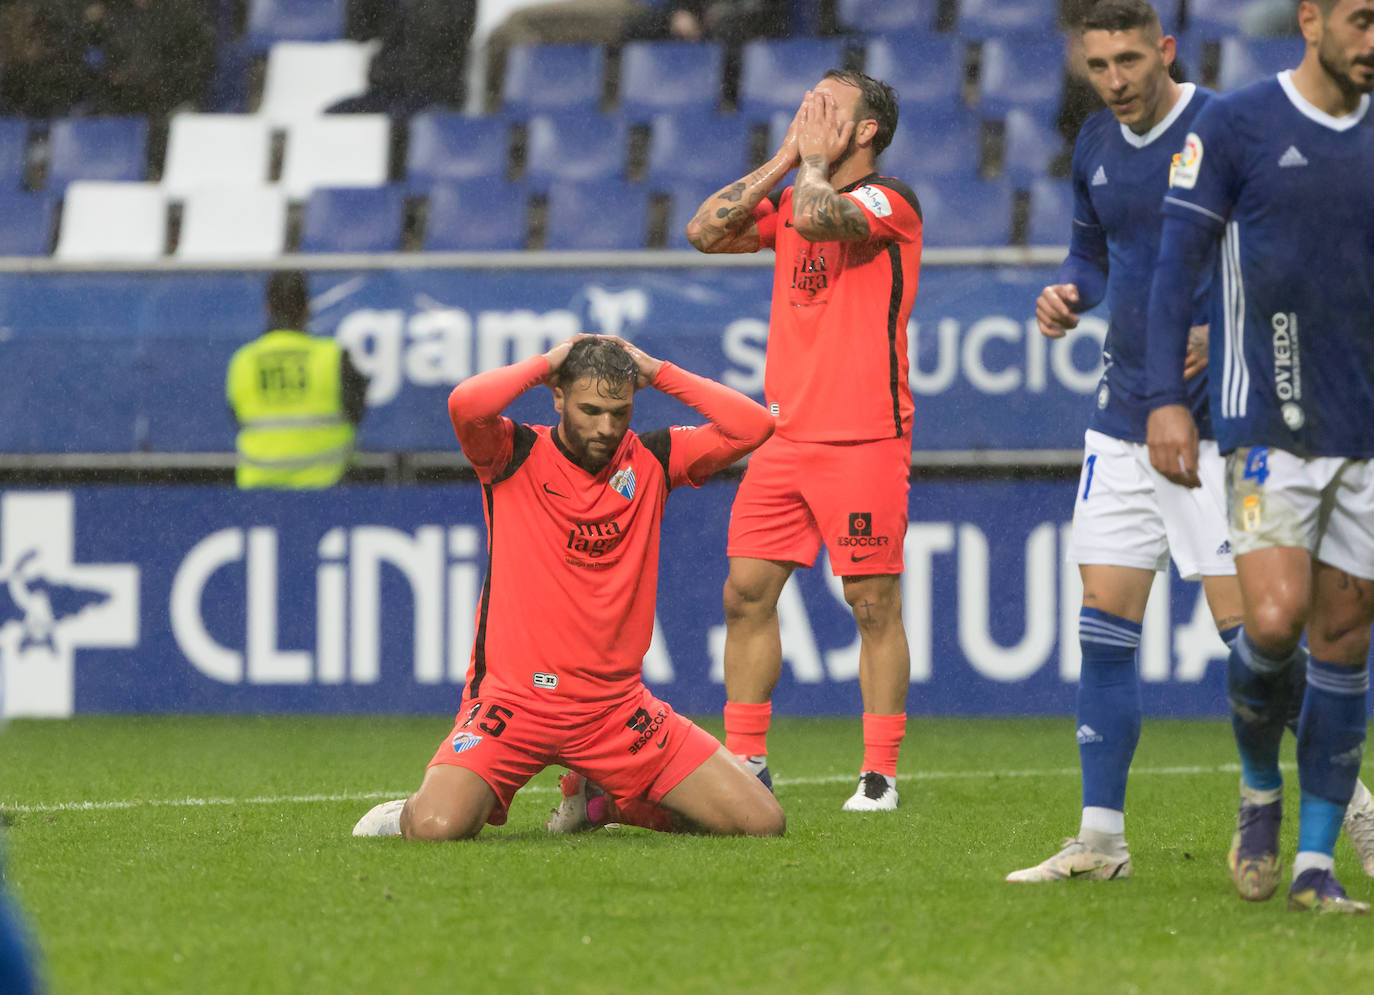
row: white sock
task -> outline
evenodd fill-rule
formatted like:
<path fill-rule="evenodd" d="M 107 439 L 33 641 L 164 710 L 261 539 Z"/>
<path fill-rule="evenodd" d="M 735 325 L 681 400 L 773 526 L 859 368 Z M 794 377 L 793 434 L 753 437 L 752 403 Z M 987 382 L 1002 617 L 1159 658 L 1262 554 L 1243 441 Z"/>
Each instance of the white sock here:
<path fill-rule="evenodd" d="M 1081 830 L 1092 831 L 1109 835 L 1124 835 L 1124 812 L 1103 807 L 1085 806 L 1082 811 Z"/>
<path fill-rule="evenodd" d="M 1292 873 L 1294 879 L 1298 878 L 1304 871 L 1315 868 L 1321 870 L 1332 871 L 1334 867 L 1334 855 L 1311 851 L 1299 851 L 1296 856 L 1293 863 Z"/>
<path fill-rule="evenodd" d="M 1282 788 L 1266 790 L 1253 789 L 1241 783 L 1241 797 L 1243 801 L 1251 805 L 1267 805 L 1282 799 Z"/>

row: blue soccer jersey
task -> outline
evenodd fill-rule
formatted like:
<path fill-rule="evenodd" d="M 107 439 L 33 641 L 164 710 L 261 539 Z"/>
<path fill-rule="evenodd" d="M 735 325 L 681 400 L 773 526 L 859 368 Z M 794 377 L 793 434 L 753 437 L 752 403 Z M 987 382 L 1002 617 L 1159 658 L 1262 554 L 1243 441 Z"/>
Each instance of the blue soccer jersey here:
<path fill-rule="evenodd" d="M 1189 241 L 1189 225 L 1173 231 L 1175 217 L 1221 235 L 1218 292 L 1214 301 L 1210 356 L 1212 421 L 1223 453 L 1241 446 L 1269 445 L 1306 457 L 1374 458 L 1374 182 L 1374 127 L 1367 94 L 1355 112 L 1338 120 L 1316 108 L 1300 95 L 1287 72 L 1211 101 L 1195 122 L 1163 207 L 1171 229 L 1163 251 L 1172 252 Z M 1179 319 L 1159 305 L 1150 322 L 1162 355 L 1150 359 L 1151 386 L 1159 404 L 1180 400 L 1176 371 L 1181 360 Z"/>
<path fill-rule="evenodd" d="M 1145 443 L 1149 410 L 1146 377 L 1146 343 L 1148 299 L 1163 223 L 1160 205 L 1168 186 L 1172 163 L 1200 110 L 1214 95 L 1191 84 L 1182 84 L 1181 95 L 1169 113 L 1147 133 L 1140 136 L 1118 122 L 1107 109 L 1088 117 L 1077 138 L 1073 156 L 1074 224 L 1070 255 L 1056 280 L 1079 285 L 1079 309 L 1094 307 L 1104 295 L 1111 316 L 1104 348 L 1105 367 L 1089 428 L 1125 441 Z M 1207 378 L 1205 372 L 1187 383 L 1190 405 L 1202 436 L 1210 438 L 1207 414 Z M 1195 324 L 1207 323 L 1211 278 L 1204 277 L 1196 294 Z M 1099 274 L 1106 275 L 1105 295 Z"/>

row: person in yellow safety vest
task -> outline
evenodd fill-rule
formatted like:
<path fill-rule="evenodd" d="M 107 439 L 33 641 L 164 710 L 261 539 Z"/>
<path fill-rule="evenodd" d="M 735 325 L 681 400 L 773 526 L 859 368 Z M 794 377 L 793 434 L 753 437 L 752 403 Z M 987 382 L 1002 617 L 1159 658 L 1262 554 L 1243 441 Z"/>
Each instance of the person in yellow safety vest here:
<path fill-rule="evenodd" d="M 312 337 L 304 331 L 310 306 L 305 276 L 300 271 L 279 271 L 270 278 L 267 291 L 268 332 L 237 350 L 229 362 L 225 391 L 238 426 L 236 482 L 239 488 L 316 489 L 336 485 L 349 465 L 354 450 L 355 428 L 364 413 L 367 381 L 333 339 Z"/>

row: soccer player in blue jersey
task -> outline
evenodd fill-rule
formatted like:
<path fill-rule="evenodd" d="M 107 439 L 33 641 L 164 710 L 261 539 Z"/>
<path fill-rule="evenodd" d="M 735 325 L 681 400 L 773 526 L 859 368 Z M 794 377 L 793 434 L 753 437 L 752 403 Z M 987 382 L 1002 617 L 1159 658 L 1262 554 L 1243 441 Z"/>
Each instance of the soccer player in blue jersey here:
<path fill-rule="evenodd" d="M 1226 465 L 1229 528 L 1243 600 L 1244 631 L 1234 643 L 1227 667 L 1233 724 L 1242 764 L 1241 802 L 1228 863 L 1237 890 L 1246 900 L 1267 900 L 1278 887 L 1281 790 L 1278 750 L 1295 667 L 1307 670 L 1298 727 L 1299 835 L 1288 907 L 1363 914 L 1370 906 L 1350 899 L 1333 875 L 1333 846 L 1356 786 L 1365 741 L 1370 627 L 1374 620 L 1374 182 L 1374 114 L 1374 0 L 1304 0 L 1297 10 L 1307 49 L 1299 67 L 1210 102 L 1192 125 L 1163 206 L 1165 221 L 1150 300 L 1147 368 L 1151 403 L 1147 439 L 1155 468 L 1180 483 L 1197 486 L 1197 438 L 1182 372 L 1191 309 L 1190 288 L 1220 242 L 1219 292 L 1214 303 L 1211 347 L 1212 417 Z M 1305 627 L 1310 658 L 1298 645 Z"/>
<path fill-rule="evenodd" d="M 1128 770 L 1141 731 L 1141 702 L 1136 656 L 1144 613 L 1156 572 L 1167 568 L 1171 554 L 1184 579 L 1201 579 L 1215 621 L 1224 640 L 1239 629 L 1241 607 L 1223 513 L 1223 467 L 1214 442 L 1203 444 L 1203 490 L 1190 490 L 1167 481 L 1151 468 L 1146 445 L 1146 305 L 1162 220 L 1159 209 L 1175 154 L 1211 92 L 1170 78 L 1176 40 L 1164 35 L 1156 11 L 1144 0 L 1105 0 L 1090 11 L 1081 28 L 1089 80 L 1108 107 L 1088 118 L 1077 137 L 1073 159 L 1074 213 L 1070 255 L 1036 302 L 1040 332 L 1057 338 L 1078 324 L 1078 314 L 1106 299 L 1112 316 L 1103 353 L 1106 365 L 1088 428 L 1068 559 L 1078 564 L 1084 587 L 1078 632 L 1082 654 L 1076 718 L 1083 786 L 1083 806 L 1079 833 L 1043 863 L 1007 875 L 1010 882 L 1127 878 L 1133 869 L 1124 834 L 1124 804 Z M 1189 410 L 1206 426 L 1204 347 L 1195 348 L 1187 395 Z M 1205 279 L 1194 296 L 1198 342 L 1204 342 L 1209 283 Z"/>

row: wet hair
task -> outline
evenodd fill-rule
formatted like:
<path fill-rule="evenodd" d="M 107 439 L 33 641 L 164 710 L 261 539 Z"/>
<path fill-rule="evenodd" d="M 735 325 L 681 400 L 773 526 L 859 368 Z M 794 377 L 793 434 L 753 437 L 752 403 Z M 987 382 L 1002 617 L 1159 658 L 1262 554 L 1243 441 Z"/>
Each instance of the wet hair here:
<path fill-rule="evenodd" d="M 555 381 L 556 385 L 565 390 L 580 380 L 589 379 L 595 383 L 617 388 L 627 384 L 633 389 L 639 374 L 638 366 L 627 351 L 618 343 L 608 339 L 592 337 L 580 340 L 573 345 L 559 367 Z"/>
<path fill-rule="evenodd" d="M 304 329 L 308 319 L 309 299 L 305 274 L 298 269 L 274 272 L 268 283 L 266 303 L 270 321 L 276 328 Z"/>
<path fill-rule="evenodd" d="M 891 142 L 898 123 L 899 112 L 897 95 L 891 86 L 855 70 L 833 69 L 824 74 L 823 79 L 835 79 L 859 89 L 861 93 L 861 100 L 857 115 L 858 120 L 874 119 L 878 126 L 872 144 L 875 157 L 883 152 Z"/>
<path fill-rule="evenodd" d="M 1145 0 L 1101 0 L 1088 11 L 1080 27 L 1080 31 L 1099 30 L 1113 32 L 1143 29 L 1148 37 L 1162 37 L 1162 27 L 1156 9 Z"/>

